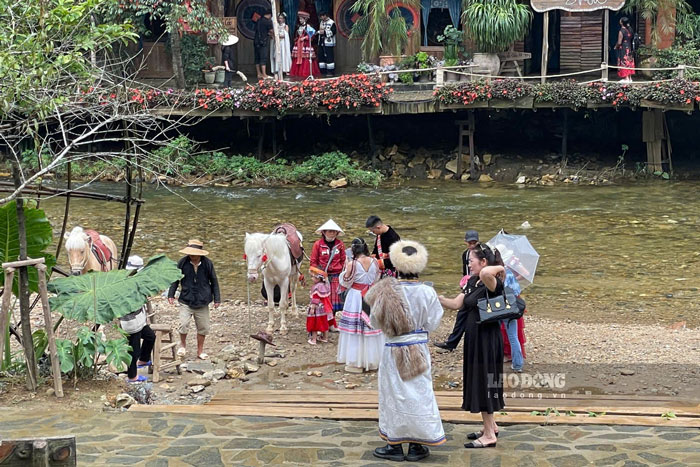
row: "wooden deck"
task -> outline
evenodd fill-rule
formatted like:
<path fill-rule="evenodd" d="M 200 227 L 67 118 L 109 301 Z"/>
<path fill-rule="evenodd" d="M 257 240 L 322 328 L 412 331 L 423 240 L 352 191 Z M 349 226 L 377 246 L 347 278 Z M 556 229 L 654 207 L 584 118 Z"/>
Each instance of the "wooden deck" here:
<path fill-rule="evenodd" d="M 579 425 L 619 425 L 687 427 L 700 428 L 700 401 L 682 400 L 671 397 L 643 397 L 604 395 L 599 396 L 577 395 L 557 395 L 551 394 L 542 394 L 542 398 L 518 398 L 506 400 L 506 410 L 498 415 L 498 422 L 506 424 Z M 133 405 L 130 411 L 158 413 L 199 414 L 230 416 L 262 416 L 296 418 L 316 418 L 342 420 L 366 420 L 377 421 L 377 391 L 332 391 L 274 390 L 246 391 L 221 391 L 206 405 Z M 466 412 L 461 409 L 462 391 L 437 391 L 436 395 L 443 421 L 453 423 L 480 423 L 480 415 Z M 672 413 L 674 417 L 662 417 Z"/>
<path fill-rule="evenodd" d="M 497 111 L 506 110 L 514 110 L 569 109 L 573 111 L 584 111 L 615 108 L 612 104 L 596 102 L 589 102 L 585 107 L 577 108 L 544 102 L 534 102 L 532 98 L 523 98 L 511 101 L 494 99 L 487 101 L 477 101 L 469 105 L 457 104 L 440 104 L 435 98 L 432 90 L 396 92 L 378 107 L 365 107 L 354 109 L 343 110 L 289 111 L 281 114 L 276 111 L 255 111 L 239 109 L 224 109 L 208 110 L 200 108 L 180 108 L 158 107 L 151 110 L 153 114 L 170 117 L 213 118 L 211 117 L 228 118 L 234 117 L 243 119 L 298 118 L 309 116 L 324 117 L 341 116 L 386 115 L 424 114 L 485 109 L 489 109 Z M 638 108 L 624 107 L 620 110 L 638 110 L 659 109 L 663 111 L 679 111 L 691 114 L 695 109 L 694 104 L 683 105 L 677 104 L 665 104 L 643 100 Z"/>

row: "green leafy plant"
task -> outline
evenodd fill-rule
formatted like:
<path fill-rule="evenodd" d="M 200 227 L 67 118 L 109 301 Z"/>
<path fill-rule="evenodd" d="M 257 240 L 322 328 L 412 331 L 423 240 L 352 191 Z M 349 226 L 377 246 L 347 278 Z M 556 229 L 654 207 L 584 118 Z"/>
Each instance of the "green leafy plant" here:
<path fill-rule="evenodd" d="M 461 43 L 462 45 L 464 33 L 450 24 L 446 26 L 442 34 L 437 36 L 437 42 L 445 44 L 444 57 L 446 66 L 454 66 L 447 64 L 447 60 L 457 62 L 460 50 Z"/>
<path fill-rule="evenodd" d="M 401 14 L 399 8 L 391 8 L 403 4 L 419 8 L 420 6 L 418 0 L 358 0 L 351 8 L 352 13 L 358 13 L 363 16 L 353 24 L 350 39 L 362 39 L 361 47 L 363 60 L 373 60 L 381 54 L 400 55 L 407 46 L 409 39 L 409 32 L 405 20 Z"/>
<path fill-rule="evenodd" d="M 480 52 L 495 53 L 505 51 L 515 42 L 524 38 L 529 29 L 533 14 L 529 6 L 516 0 L 463 0 L 462 22 L 466 25 L 467 36 Z"/>
<path fill-rule="evenodd" d="M 24 206 L 27 242 L 27 256 L 31 258 L 43 257 L 48 271 L 56 263 L 53 255 L 45 251 L 52 242 L 52 228 L 43 210 Z M 0 262 L 7 262 L 17 261 L 19 257 L 19 239 L 16 202 L 12 201 L 0 207 Z M 29 276 L 29 288 L 31 292 L 38 292 L 38 273 L 35 267 L 28 268 Z M 18 295 L 18 274 L 15 274 L 13 285 L 13 294 Z"/>
<path fill-rule="evenodd" d="M 208 56 L 208 47 L 199 35 L 185 34 L 181 40 L 181 54 L 183 66 L 183 70 L 186 83 L 192 85 L 200 81 L 202 70 L 207 69 L 211 70 L 213 59 Z"/>
<path fill-rule="evenodd" d="M 662 414 L 661 417 L 667 420 L 673 419 L 677 418 L 676 414 L 672 411 L 669 411 Z"/>
<path fill-rule="evenodd" d="M 606 412 L 598 412 L 588 411 L 587 414 L 588 417 L 597 418 L 595 417 L 600 417 L 606 415 Z"/>
<path fill-rule="evenodd" d="M 686 0 L 627 0 L 624 7 L 623 11 L 628 14 L 638 14 L 644 19 L 646 23 L 651 25 L 651 36 L 652 44 L 657 45 L 663 36 L 674 32 L 676 25 L 676 18 L 692 13 L 693 10 Z"/>
<path fill-rule="evenodd" d="M 146 303 L 147 298 L 160 292 L 183 276 L 175 263 L 163 254 L 151 257 L 145 267 L 136 274 L 126 270 L 114 270 L 106 272 L 92 272 L 83 275 L 54 279 L 48 285 L 49 291 L 57 295 L 49 299 L 52 311 L 59 313 L 69 319 L 84 323 L 106 324 L 138 309 Z"/>
<path fill-rule="evenodd" d="M 105 356 L 105 364 L 111 365 L 119 371 L 123 371 L 131 362 L 130 347 L 126 338 L 122 336 L 107 341 L 101 333 L 94 331 L 87 327 L 83 326 L 77 329 L 77 339 L 73 341 L 69 339 L 56 339 L 57 351 L 61 372 L 67 374 L 72 373 L 75 379 L 92 375 L 97 371 L 100 354 Z"/>

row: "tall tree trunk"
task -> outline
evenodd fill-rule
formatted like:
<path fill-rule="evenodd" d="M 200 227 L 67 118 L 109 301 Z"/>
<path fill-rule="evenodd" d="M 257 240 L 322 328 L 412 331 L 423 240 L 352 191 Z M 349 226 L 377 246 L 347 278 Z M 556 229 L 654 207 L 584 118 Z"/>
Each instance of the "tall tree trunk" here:
<path fill-rule="evenodd" d="M 172 58 L 173 70 L 176 80 L 177 88 L 184 89 L 186 85 L 182 60 L 181 47 L 181 39 L 177 27 L 173 27 L 172 31 L 169 35 L 170 46 Z"/>
<path fill-rule="evenodd" d="M 19 298 L 22 334 L 22 343 L 24 350 L 26 360 L 27 372 L 27 386 L 30 391 L 36 391 L 37 387 L 37 367 L 33 344 L 31 326 L 29 295 L 29 280 L 27 266 L 19 267 Z M 27 249 L 26 228 L 24 212 L 23 200 L 20 194 L 16 200 L 16 205 L 18 221 L 18 231 L 20 251 L 19 252 L 19 260 L 27 260 Z M 19 168 L 15 160 L 13 163 L 13 174 L 14 184 L 16 188 L 20 188 L 21 182 Z M 11 293 L 11 291 L 6 291 L 6 293 Z"/>

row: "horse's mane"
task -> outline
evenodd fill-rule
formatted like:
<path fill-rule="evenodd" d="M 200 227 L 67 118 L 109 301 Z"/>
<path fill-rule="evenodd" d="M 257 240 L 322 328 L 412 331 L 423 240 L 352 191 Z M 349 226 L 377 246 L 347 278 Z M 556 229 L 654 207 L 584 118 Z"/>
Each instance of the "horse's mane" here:
<path fill-rule="evenodd" d="M 282 257 L 287 254 L 288 248 L 286 237 L 284 234 L 272 234 L 254 233 L 249 235 L 246 243 L 246 247 L 250 245 L 261 246 L 264 242 L 265 250 L 269 256 Z"/>
<path fill-rule="evenodd" d="M 66 241 L 65 247 L 69 250 L 81 250 L 86 248 L 85 235 L 86 235 L 82 227 L 77 226 L 72 229 Z"/>
<path fill-rule="evenodd" d="M 288 254 L 288 246 L 287 242 L 286 235 L 282 234 L 272 234 L 266 239 L 265 243 L 266 249 L 269 255 L 276 257 L 281 258 Z"/>

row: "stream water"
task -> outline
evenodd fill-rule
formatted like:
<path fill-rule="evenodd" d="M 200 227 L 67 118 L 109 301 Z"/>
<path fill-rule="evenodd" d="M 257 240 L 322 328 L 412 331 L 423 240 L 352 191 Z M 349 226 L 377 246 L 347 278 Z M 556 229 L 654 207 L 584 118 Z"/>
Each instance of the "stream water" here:
<path fill-rule="evenodd" d="M 629 186 L 588 186 L 520 187 L 513 185 L 422 182 L 372 189 L 351 188 L 339 190 L 311 187 L 253 188 L 210 187 L 161 189 L 148 188 L 132 253 L 147 257 L 164 251 L 174 260 L 189 238 L 203 239 L 220 277 L 224 299 L 246 298 L 245 264 L 242 258 L 245 232 L 269 232 L 277 222 L 293 222 L 304 235 L 308 254 L 316 237 L 314 230 L 331 216 L 346 230 L 345 242 L 359 235 L 372 242 L 363 225 L 369 214 L 378 214 L 403 237 L 425 243 L 431 257 L 423 279 L 432 281 L 440 294 L 451 295 L 458 293 L 464 232 L 470 227 L 479 230 L 482 240 L 489 240 L 501 227 L 512 233 L 526 234 L 541 256 L 534 284 L 523 291 L 530 311 L 541 316 L 588 321 L 625 322 L 687 322 L 689 326 L 700 326 L 700 248 L 698 230 L 700 222 L 699 184 L 690 182 L 637 184 Z M 68 226 L 81 225 L 111 236 L 121 247 L 124 208 L 122 204 L 73 199 Z M 41 202 L 58 234 L 63 213 L 63 199 L 52 199 Z M 93 184 L 88 190 L 122 194 L 124 187 L 120 184 Z M 59 264 L 67 264 L 65 252 L 61 252 Z M 306 288 L 297 295 L 306 303 Z M 526 220 L 532 227 L 526 230 L 519 228 Z M 259 285 L 251 294 L 259 299 Z"/>

